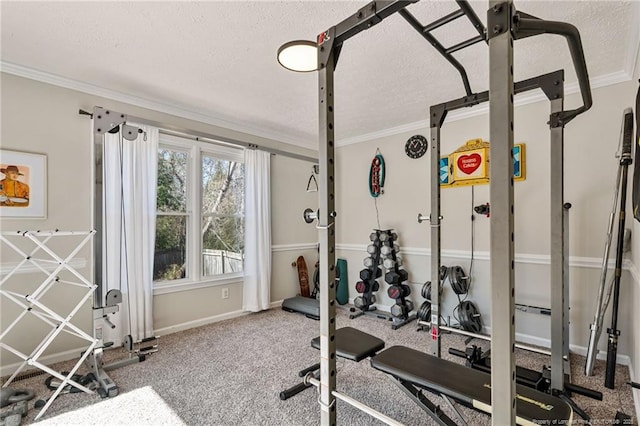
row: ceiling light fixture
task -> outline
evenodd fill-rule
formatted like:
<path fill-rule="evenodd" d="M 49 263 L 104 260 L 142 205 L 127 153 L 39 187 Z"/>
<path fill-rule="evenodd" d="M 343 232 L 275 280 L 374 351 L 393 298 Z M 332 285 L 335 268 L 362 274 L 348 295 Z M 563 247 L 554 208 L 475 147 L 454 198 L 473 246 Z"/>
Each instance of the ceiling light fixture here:
<path fill-rule="evenodd" d="M 299 72 L 309 72 L 318 70 L 317 55 L 317 46 L 315 42 L 304 40 L 297 40 L 283 44 L 278 50 L 277 59 L 281 66 L 289 70 Z"/>

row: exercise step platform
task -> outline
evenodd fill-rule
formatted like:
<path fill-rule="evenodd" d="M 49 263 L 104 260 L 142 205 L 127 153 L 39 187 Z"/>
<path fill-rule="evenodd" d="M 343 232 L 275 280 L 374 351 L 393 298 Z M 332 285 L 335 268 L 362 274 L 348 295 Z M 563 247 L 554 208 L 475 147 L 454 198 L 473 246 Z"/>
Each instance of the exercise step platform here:
<path fill-rule="evenodd" d="M 315 320 L 319 320 L 320 316 L 320 311 L 319 300 L 312 298 L 300 296 L 296 296 L 291 298 L 285 299 L 282 304 L 282 309 L 288 312 L 296 312 L 301 313 L 310 318 Z"/>
<path fill-rule="evenodd" d="M 407 347 L 394 346 L 381 352 L 371 359 L 371 366 L 394 377 L 406 388 L 414 386 L 451 398 L 469 407 L 491 414 L 491 379 L 487 374 Z M 516 423 L 522 425 L 556 424 L 571 424 L 573 411 L 569 404 L 556 397 L 516 384 Z M 437 408 L 421 394 L 417 396 L 411 388 L 413 399 L 430 413 L 442 418 L 440 414 L 434 412 Z"/>
<path fill-rule="evenodd" d="M 335 330 L 336 356 L 338 357 L 358 362 L 373 356 L 385 347 L 385 342 L 378 338 L 349 326 Z M 281 400 L 286 400 L 313 385 L 302 382 L 281 392 L 279 396 Z M 298 375 L 302 377 L 311 372 L 317 380 L 319 374 L 320 364 L 317 363 L 300 371 Z M 311 346 L 316 349 L 320 349 L 320 338 L 319 336 L 311 340 Z"/>

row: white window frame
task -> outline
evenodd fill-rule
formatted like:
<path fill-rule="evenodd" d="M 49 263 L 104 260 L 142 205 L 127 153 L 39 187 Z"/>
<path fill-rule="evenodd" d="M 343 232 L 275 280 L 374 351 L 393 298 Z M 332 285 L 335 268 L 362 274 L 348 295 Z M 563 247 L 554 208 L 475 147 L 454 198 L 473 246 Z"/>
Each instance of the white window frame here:
<path fill-rule="evenodd" d="M 202 238 L 200 238 L 200 228 L 202 220 L 202 209 L 201 205 L 202 193 L 202 154 L 220 159 L 244 163 L 244 149 L 201 141 L 197 141 L 167 134 L 160 132 L 159 149 L 164 148 L 188 152 L 187 179 L 187 199 L 186 214 L 187 220 L 186 253 L 187 265 L 186 278 L 173 280 L 153 281 L 154 295 L 237 283 L 244 281 L 244 272 L 230 273 L 217 276 L 202 276 Z"/>

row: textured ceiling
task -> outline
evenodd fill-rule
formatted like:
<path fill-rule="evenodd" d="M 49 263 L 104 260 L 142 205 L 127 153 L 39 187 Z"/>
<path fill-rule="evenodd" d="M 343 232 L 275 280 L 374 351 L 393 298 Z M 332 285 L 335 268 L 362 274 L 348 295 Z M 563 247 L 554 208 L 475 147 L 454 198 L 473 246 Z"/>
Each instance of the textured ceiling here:
<path fill-rule="evenodd" d="M 276 50 L 282 43 L 296 39 L 310 39 L 351 15 L 368 2 L 270 1 L 247 2 L 13 2 L 0 1 L 1 22 L 1 58 L 4 70 L 14 66 L 43 72 L 173 108 L 186 114 L 195 113 L 231 128 L 315 148 L 318 134 L 317 73 L 300 74 L 287 71 L 276 63 Z M 338 141 L 425 120 L 429 105 L 465 95 L 460 77 L 444 59 L 397 14 L 344 43 L 336 74 L 336 135 Z M 517 9 L 545 19 L 571 22 L 581 31 L 590 77 L 601 77 L 621 72 L 636 60 L 637 41 L 638 5 L 631 2 L 593 1 L 518 1 Z M 576 81 L 568 51 L 563 38 L 545 35 L 517 41 L 515 53 L 515 75 L 518 80 L 562 68 L 567 69 L 566 82 Z M 488 50 L 483 43 L 454 54 L 466 66 L 473 91 L 487 90 L 488 85 Z M 455 10 L 454 1 L 423 1 L 408 8 L 424 24 Z M 471 25 L 464 18 L 434 32 L 446 47 L 474 35 Z M 488 1 L 470 3 L 484 23 Z"/>

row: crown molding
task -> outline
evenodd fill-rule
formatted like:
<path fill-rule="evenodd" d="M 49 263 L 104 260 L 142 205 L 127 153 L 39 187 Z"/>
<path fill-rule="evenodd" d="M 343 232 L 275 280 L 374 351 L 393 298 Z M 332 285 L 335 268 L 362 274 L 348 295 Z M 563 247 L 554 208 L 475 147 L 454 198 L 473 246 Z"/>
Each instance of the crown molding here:
<path fill-rule="evenodd" d="M 191 120 L 258 137 L 269 139 L 298 147 L 317 150 L 315 141 L 303 141 L 283 133 L 267 130 L 246 124 L 211 115 L 199 113 L 183 106 L 173 105 L 136 96 L 105 88 L 88 83 L 75 80 L 16 64 L 0 60 L 0 71 L 9 74 L 96 96 L 116 101 Z"/>
<path fill-rule="evenodd" d="M 335 143 L 339 147 L 370 141 L 374 139 L 382 138 L 410 132 L 423 131 L 430 128 L 430 121 L 426 119 L 395 127 L 339 140 Z M 590 79 L 591 88 L 595 89 L 629 81 L 632 79 L 633 65 L 630 73 L 628 64 L 625 64 L 625 70 L 618 71 L 600 76 L 595 77 Z M 447 114 L 446 121 L 448 123 L 457 121 L 473 117 L 485 115 L 489 113 L 489 104 L 487 102 L 470 107 L 454 111 Z M 514 106 L 518 107 L 547 100 L 547 98 L 541 90 L 533 90 L 535 91 L 518 94 L 514 97 Z M 579 93 L 579 86 L 577 82 L 573 82 L 565 85 L 565 96 L 572 94 Z M 637 48 L 640 44 L 640 39 L 635 44 L 637 53 Z"/>

